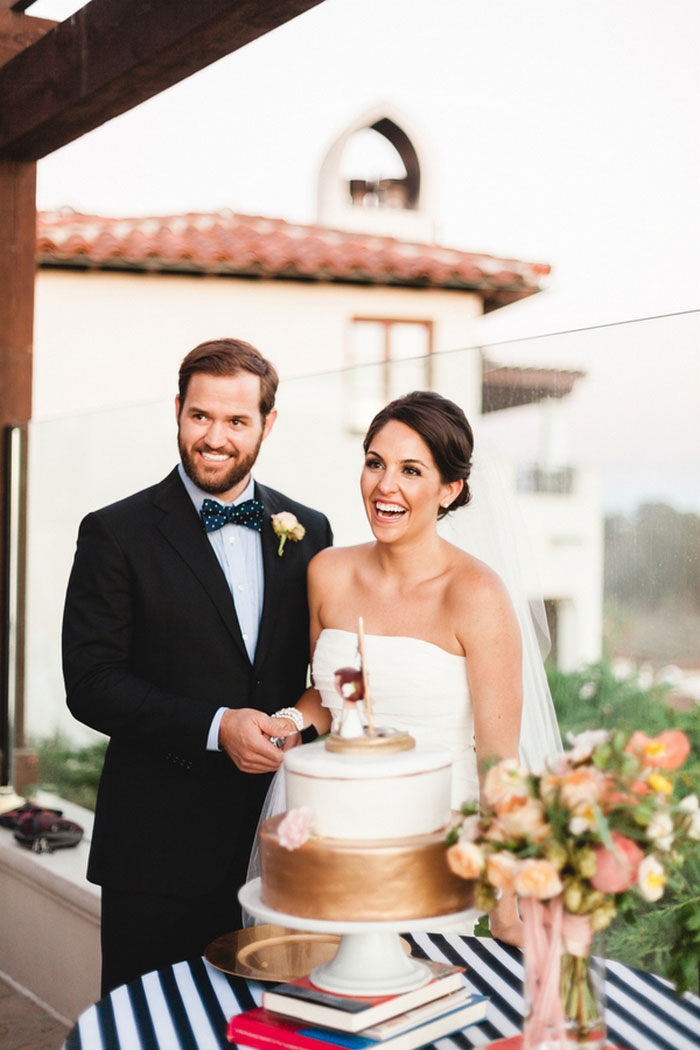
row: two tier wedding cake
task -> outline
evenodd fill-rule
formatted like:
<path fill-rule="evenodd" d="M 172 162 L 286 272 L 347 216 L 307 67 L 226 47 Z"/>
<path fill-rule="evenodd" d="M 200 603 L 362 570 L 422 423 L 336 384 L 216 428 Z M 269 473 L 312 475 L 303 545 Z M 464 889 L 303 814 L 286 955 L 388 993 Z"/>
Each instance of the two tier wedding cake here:
<path fill-rule="evenodd" d="M 446 862 L 445 837 L 450 817 L 451 758 L 448 752 L 413 749 L 338 753 L 320 741 L 291 750 L 283 757 L 288 810 L 262 824 L 259 836 L 262 902 L 275 910 L 296 916 L 339 921 L 379 921 L 447 915 L 470 907 L 473 895 L 472 884 L 453 875 Z"/>

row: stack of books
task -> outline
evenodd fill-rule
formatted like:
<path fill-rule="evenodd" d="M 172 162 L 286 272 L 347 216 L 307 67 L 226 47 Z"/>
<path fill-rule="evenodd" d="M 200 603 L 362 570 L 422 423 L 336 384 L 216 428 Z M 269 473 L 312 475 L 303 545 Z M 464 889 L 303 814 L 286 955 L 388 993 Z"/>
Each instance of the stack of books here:
<path fill-rule="evenodd" d="M 487 997 L 468 993 L 462 977 L 465 968 L 434 962 L 426 962 L 432 973 L 432 979 L 420 988 L 404 993 L 379 997 L 356 997 L 326 992 L 314 986 L 307 976 L 273 987 L 263 993 L 263 1006 L 231 1017 L 226 1036 L 230 1042 L 257 1050 L 270 1050 L 273 1046 L 286 1050 L 379 1050 L 415 1050 L 482 1020 L 486 1014 Z"/>

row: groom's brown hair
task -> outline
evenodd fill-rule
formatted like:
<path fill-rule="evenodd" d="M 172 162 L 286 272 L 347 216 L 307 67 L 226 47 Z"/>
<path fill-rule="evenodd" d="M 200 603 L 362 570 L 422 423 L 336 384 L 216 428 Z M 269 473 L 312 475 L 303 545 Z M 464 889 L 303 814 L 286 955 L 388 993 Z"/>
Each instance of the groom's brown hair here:
<path fill-rule="evenodd" d="M 188 353 L 180 365 L 178 380 L 178 387 L 180 410 L 184 405 L 191 376 L 200 373 L 217 376 L 234 376 L 241 372 L 247 372 L 259 376 L 261 385 L 260 412 L 264 421 L 274 407 L 277 388 L 279 380 L 275 367 L 254 347 L 245 341 L 229 338 L 221 338 L 201 343 Z"/>

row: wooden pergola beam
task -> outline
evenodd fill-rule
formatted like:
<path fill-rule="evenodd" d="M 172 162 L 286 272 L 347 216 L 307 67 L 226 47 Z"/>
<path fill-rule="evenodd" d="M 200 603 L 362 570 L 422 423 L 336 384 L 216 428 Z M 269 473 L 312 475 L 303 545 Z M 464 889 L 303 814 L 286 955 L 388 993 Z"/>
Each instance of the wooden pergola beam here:
<path fill-rule="evenodd" d="M 121 114 L 316 5 L 322 0 L 125 0 L 94 0 L 0 67 L 0 98 L 8 101 L 0 106 L 0 156 L 35 161 Z"/>
<path fill-rule="evenodd" d="M 27 16 L 7 9 L 10 0 L 0 0 L 0 67 L 7 63 L 18 53 L 29 47 L 58 25 L 55 21 Z M 9 105 L 3 105 L 2 110 L 9 108 Z"/>

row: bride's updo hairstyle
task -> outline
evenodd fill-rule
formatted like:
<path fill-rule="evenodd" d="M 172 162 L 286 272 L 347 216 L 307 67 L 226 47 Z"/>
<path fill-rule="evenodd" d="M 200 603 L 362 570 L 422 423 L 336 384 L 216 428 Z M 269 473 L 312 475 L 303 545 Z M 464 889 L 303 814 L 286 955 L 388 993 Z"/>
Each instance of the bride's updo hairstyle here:
<path fill-rule="evenodd" d="M 464 484 L 459 494 L 449 506 L 438 508 L 438 520 L 450 512 L 468 504 L 471 498 L 468 480 L 470 475 L 474 442 L 472 429 L 463 411 L 457 404 L 435 392 L 429 391 L 414 391 L 395 399 L 378 412 L 370 424 L 363 443 L 364 452 L 368 451 L 375 436 L 387 423 L 394 420 L 404 424 L 416 432 L 429 448 L 443 483 L 462 480 Z"/>

